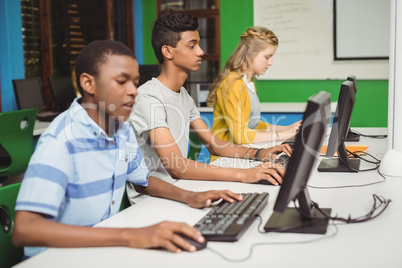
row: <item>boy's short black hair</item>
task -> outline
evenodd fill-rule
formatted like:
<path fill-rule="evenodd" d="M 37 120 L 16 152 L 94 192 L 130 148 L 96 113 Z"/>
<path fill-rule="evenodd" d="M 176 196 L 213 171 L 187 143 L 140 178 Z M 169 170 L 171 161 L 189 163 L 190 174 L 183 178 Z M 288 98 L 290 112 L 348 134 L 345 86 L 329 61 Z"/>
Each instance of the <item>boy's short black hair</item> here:
<path fill-rule="evenodd" d="M 163 14 L 155 21 L 152 32 L 152 45 L 156 56 L 160 64 L 163 64 L 164 60 L 161 50 L 162 46 L 167 45 L 172 47 L 176 47 L 178 42 L 181 38 L 181 32 L 188 31 L 193 31 L 197 30 L 198 26 L 198 18 L 193 16 L 179 13 L 177 14 Z"/>
<path fill-rule="evenodd" d="M 99 66 L 107 61 L 107 56 L 114 55 L 121 55 L 128 56 L 134 59 L 136 58 L 134 52 L 124 44 L 120 42 L 111 40 L 96 40 L 88 44 L 80 53 L 76 60 L 75 68 L 76 84 L 82 96 L 83 94 L 83 90 L 80 84 L 80 77 L 82 73 L 87 73 L 91 75 L 96 77 L 98 74 Z"/>

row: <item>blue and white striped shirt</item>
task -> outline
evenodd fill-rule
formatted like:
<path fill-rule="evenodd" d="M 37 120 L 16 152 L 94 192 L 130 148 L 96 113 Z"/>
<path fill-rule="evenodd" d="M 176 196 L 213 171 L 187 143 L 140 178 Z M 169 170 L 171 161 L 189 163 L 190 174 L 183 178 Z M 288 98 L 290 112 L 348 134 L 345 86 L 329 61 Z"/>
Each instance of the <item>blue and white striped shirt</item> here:
<path fill-rule="evenodd" d="M 146 166 L 140 149 L 133 131 L 128 122 L 117 124 L 114 137 L 109 137 L 103 129 L 89 117 L 87 113 L 76 99 L 68 110 L 58 116 L 41 136 L 35 151 L 31 159 L 27 170 L 17 199 L 16 210 L 25 210 L 45 214 L 55 221 L 66 224 L 85 226 L 92 226 L 118 212 L 124 191 L 126 180 L 136 185 L 147 186 L 150 172 Z M 25 247 L 25 255 L 30 257 L 38 253 L 45 248 Z"/>

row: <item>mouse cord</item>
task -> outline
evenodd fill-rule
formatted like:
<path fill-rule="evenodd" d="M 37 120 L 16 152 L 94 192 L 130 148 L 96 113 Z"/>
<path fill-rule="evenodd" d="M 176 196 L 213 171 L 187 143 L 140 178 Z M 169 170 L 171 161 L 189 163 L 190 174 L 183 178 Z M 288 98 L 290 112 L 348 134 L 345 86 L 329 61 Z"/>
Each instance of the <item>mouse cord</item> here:
<path fill-rule="evenodd" d="M 338 229 L 337 225 L 332 221 L 330 221 L 330 225 L 334 226 L 334 232 L 328 235 L 318 237 L 318 238 L 307 240 L 300 241 L 282 242 L 265 242 L 255 243 L 250 246 L 248 253 L 245 257 L 238 259 L 233 259 L 226 256 L 220 252 L 207 246 L 206 249 L 214 253 L 223 259 L 229 262 L 234 262 L 238 263 L 247 261 L 251 258 L 255 247 L 259 246 L 276 245 L 284 245 L 301 244 L 305 244 L 315 242 L 317 241 L 327 239 L 336 236 L 339 230 Z M 256 215 L 256 216 L 259 220 L 258 230 L 259 232 L 264 234 L 268 234 L 270 232 L 260 231 L 263 220 L 261 216 L 260 215 Z"/>

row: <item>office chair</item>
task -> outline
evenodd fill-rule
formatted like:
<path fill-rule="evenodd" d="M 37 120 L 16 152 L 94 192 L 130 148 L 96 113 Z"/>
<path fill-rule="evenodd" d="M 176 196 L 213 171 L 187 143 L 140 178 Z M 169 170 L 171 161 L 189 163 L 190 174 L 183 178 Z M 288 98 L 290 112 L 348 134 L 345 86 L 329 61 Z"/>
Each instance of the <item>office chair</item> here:
<path fill-rule="evenodd" d="M 5 178 L 25 172 L 29 161 L 34 151 L 34 147 L 33 130 L 36 118 L 37 108 L 29 109 L 0 113 L 0 146 L 1 150 L 0 159 L 0 181 Z"/>
<path fill-rule="evenodd" d="M 15 213 L 15 208 L 17 196 L 21 185 L 21 183 L 16 183 L 14 184 L 8 185 L 0 188 L 0 250 L 0 267 L 8 268 L 22 261 L 23 255 L 24 255 L 23 248 L 15 248 L 11 241 L 11 236 L 13 229 L 14 225 Z"/>
<path fill-rule="evenodd" d="M 76 91 L 73 84 L 71 77 L 49 77 L 48 79 L 49 83 L 56 106 L 59 111 L 63 111 L 67 109 L 76 97 Z"/>

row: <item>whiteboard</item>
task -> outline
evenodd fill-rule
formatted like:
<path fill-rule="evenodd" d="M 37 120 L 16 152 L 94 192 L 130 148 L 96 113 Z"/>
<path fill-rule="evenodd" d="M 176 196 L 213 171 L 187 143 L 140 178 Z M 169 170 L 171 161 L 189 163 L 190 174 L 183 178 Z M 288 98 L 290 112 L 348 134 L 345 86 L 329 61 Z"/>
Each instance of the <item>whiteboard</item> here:
<path fill-rule="evenodd" d="M 389 58 L 390 40 L 390 0 L 336 0 L 335 21 L 336 26 L 335 35 L 335 58 L 339 59 L 362 58 Z"/>
<path fill-rule="evenodd" d="M 388 73 L 389 65 L 388 60 L 350 60 L 334 61 L 333 0 L 254 0 L 254 25 L 264 26 L 273 31 L 279 39 L 279 45 L 273 59 L 274 64 L 268 70 L 265 74 L 257 78 L 262 80 L 271 79 L 341 79 L 345 79 L 349 75 L 354 75 L 359 79 L 388 79 Z"/>

